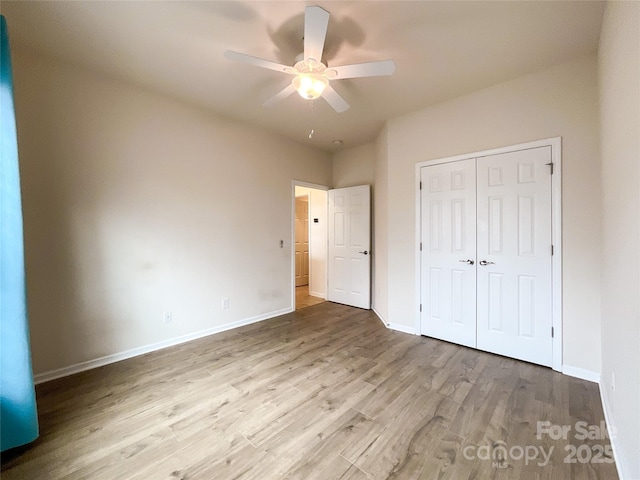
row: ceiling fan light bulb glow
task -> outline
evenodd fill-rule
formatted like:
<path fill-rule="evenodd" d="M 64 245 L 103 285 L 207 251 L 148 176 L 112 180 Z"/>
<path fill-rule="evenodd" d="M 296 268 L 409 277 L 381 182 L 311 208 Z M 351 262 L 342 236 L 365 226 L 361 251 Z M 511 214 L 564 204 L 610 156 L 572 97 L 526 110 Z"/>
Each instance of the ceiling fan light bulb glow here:
<path fill-rule="evenodd" d="M 310 73 L 302 73 L 293 78 L 293 86 L 301 97 L 305 99 L 312 100 L 321 96 L 329 81 L 321 75 Z"/>

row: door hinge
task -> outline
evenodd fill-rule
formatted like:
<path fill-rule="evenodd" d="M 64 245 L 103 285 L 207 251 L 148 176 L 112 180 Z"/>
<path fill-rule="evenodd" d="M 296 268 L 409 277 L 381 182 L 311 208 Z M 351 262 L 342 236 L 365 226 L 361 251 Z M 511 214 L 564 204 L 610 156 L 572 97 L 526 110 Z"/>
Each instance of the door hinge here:
<path fill-rule="evenodd" d="M 552 162 L 544 164 L 550 166 L 551 175 L 553 175 L 554 171 L 554 163 Z"/>
<path fill-rule="evenodd" d="M 420 181 L 419 184 L 419 189 L 422 190 L 422 181 Z"/>
<path fill-rule="evenodd" d="M 420 246 L 419 247 L 421 252 L 422 250 L 422 242 L 420 242 Z"/>
<path fill-rule="evenodd" d="M 554 337 L 554 327 L 551 327 L 551 335 L 553 339 Z"/>
<path fill-rule="evenodd" d="M 551 245 L 551 254 L 553 257 L 554 253 L 554 247 L 555 246 Z"/>
<path fill-rule="evenodd" d="M 419 309 L 420 312 L 422 312 L 422 304 L 420 304 Z"/>

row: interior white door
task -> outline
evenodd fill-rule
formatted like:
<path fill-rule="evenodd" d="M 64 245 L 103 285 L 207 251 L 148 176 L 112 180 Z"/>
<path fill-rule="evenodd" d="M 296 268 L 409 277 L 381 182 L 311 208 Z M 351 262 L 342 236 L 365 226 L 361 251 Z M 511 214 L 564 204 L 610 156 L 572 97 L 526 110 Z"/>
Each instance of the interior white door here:
<path fill-rule="evenodd" d="M 368 185 L 329 190 L 328 259 L 328 300 L 365 309 L 370 309 L 370 259 L 371 255 L 370 224 L 370 189 Z"/>
<path fill-rule="evenodd" d="M 477 158 L 477 348 L 542 365 L 552 366 L 552 335 L 551 182 L 551 170 L 547 165 L 551 160 L 551 146 L 537 148 Z"/>
<path fill-rule="evenodd" d="M 421 334 L 471 347 L 476 346 L 476 313 L 475 309 L 476 287 L 476 182 L 475 159 L 430 166 L 421 168 L 421 299 Z"/>
<path fill-rule="evenodd" d="M 295 198 L 295 286 L 303 286 L 309 284 L 309 196 L 301 196 Z"/>

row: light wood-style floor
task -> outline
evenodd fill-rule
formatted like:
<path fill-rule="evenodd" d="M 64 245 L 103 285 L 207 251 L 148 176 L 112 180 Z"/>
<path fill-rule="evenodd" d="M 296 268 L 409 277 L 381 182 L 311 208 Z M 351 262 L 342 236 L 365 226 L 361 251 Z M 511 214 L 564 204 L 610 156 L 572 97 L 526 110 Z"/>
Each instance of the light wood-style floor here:
<path fill-rule="evenodd" d="M 296 310 L 319 304 L 326 301 L 322 298 L 310 295 L 309 290 L 309 285 L 302 286 L 296 287 Z"/>
<path fill-rule="evenodd" d="M 218 479 L 321 479 L 616 479 L 615 467 L 609 463 L 565 463 L 568 444 L 582 449 L 581 460 L 608 440 L 576 441 L 573 431 L 565 441 L 536 436 L 537 421 L 574 427 L 579 420 L 597 426 L 603 418 L 597 385 L 558 374 L 551 370 L 430 339 L 387 330 L 373 313 L 327 302 L 287 315 L 40 385 L 37 389 L 41 436 L 32 447 L 16 456 L 3 456 L 2 479 L 119 479 Z M 533 452 L 555 447 L 547 465 L 540 455 L 532 461 Z"/>

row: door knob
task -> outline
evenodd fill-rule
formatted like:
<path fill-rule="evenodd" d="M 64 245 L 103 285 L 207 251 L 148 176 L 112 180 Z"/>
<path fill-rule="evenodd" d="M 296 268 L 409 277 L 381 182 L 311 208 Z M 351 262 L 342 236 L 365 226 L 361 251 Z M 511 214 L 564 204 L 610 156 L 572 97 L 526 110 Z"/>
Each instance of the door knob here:
<path fill-rule="evenodd" d="M 365 250 L 366 251 L 362 251 L 358 252 L 358 253 L 366 255 L 370 254 L 369 253 L 369 252 Z"/>
<path fill-rule="evenodd" d="M 474 260 L 470 259 L 466 259 L 468 260 L 459 260 L 459 262 L 464 263 L 466 263 L 470 265 L 474 265 Z"/>
<path fill-rule="evenodd" d="M 480 263 L 479 264 L 483 266 L 489 265 L 491 264 L 495 264 L 495 262 L 483 260 L 482 260 L 478 262 Z"/>

